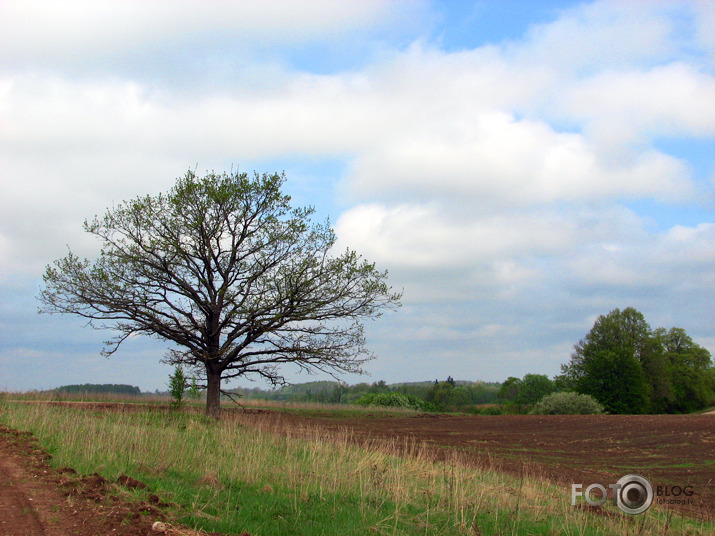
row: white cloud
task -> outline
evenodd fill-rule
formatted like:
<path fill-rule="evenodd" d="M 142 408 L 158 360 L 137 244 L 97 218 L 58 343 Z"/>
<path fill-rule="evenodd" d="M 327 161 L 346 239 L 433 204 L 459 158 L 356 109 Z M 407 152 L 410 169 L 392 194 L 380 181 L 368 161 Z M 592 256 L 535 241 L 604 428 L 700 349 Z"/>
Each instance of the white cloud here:
<path fill-rule="evenodd" d="M 397 267 L 458 269 L 498 259 L 509 258 L 514 255 L 525 256 L 563 251 L 575 242 L 575 226 L 572 222 L 555 213 L 513 214 L 496 215 L 481 219 L 479 214 L 458 216 L 436 206 L 422 205 L 400 205 L 390 208 L 380 205 L 358 205 L 343 213 L 335 225 L 341 243 L 365 253 L 366 257 Z M 506 273 L 507 268 L 503 267 L 502 272 Z"/>
<path fill-rule="evenodd" d="M 701 223 L 693 227 L 689 227 L 681 225 L 675 225 L 666 232 L 658 237 L 658 247 L 660 251 L 655 253 L 653 257 L 666 255 L 666 262 L 676 262 L 683 266 L 697 264 L 715 266 L 715 230 L 715 223 Z"/>
<path fill-rule="evenodd" d="M 663 66 L 659 66 L 645 72 L 636 70 L 621 72 L 608 71 L 594 76 L 574 85 L 573 89 L 567 92 L 563 101 L 563 113 L 565 117 L 583 120 L 587 133 L 612 152 L 619 144 L 626 145 L 648 143 L 654 136 L 674 137 L 679 136 L 710 137 L 715 136 L 715 76 L 697 71 L 694 67 L 679 62 Z"/>
<path fill-rule="evenodd" d="M 695 35 L 699 45 L 712 57 L 715 53 L 715 33 L 712 28 L 715 28 L 715 4 L 709 0 L 695 0 L 693 3 L 693 9 L 697 15 L 694 20 L 695 28 Z"/>
<path fill-rule="evenodd" d="M 570 269 L 575 276 L 592 285 L 606 285 L 639 288 L 668 288 L 672 291 L 676 290 L 715 289 L 715 276 L 710 268 L 715 264 L 715 224 L 704 223 L 693 227 L 677 225 L 663 233 L 634 235 L 630 237 L 620 237 L 616 245 L 605 241 L 581 246 L 582 252 L 570 262 Z"/>
<path fill-rule="evenodd" d="M 510 326 L 495 323 L 487 324 L 482 326 L 477 330 L 476 335 L 478 337 L 500 337 L 507 334 L 514 329 Z"/>
<path fill-rule="evenodd" d="M 403 341 L 449 341 L 455 345 L 435 350 L 453 363 L 473 346 L 497 359 L 535 359 L 544 352 L 516 347 L 562 348 L 565 340 L 608 307 L 648 304 L 655 310 L 670 308 L 676 291 L 702 302 L 713 295 L 713 221 L 661 222 L 657 210 L 697 203 L 701 215 L 711 206 L 691 160 L 670 154 L 665 140 L 715 139 L 715 76 L 713 72 L 712 3 L 589 1 L 563 11 L 557 22 L 535 26 L 520 40 L 455 52 L 442 51 L 418 33 L 428 9 L 412 2 L 317 2 L 143 3 L 141 7 L 124 2 L 4 2 L 0 8 L 0 159 L 3 185 L 0 200 L 0 275 L 38 277 L 44 265 L 65 253 L 66 242 L 81 255 L 90 255 L 97 245 L 81 231 L 81 221 L 124 199 L 168 189 L 174 178 L 198 164 L 199 171 L 249 162 L 282 162 L 302 158 L 337 162 L 346 173 L 328 185 L 342 195 L 336 227 L 341 242 L 390 270 L 392 283 L 405 289 L 405 307 L 399 314 L 409 326 L 395 327 L 387 334 Z M 309 72 L 324 50 L 344 47 L 360 58 Z M 386 35 L 409 35 L 413 43 L 405 47 L 403 39 L 365 45 Z M 293 62 L 292 48 L 317 45 L 317 49 Z M 623 206 L 642 199 L 649 208 L 638 214 Z M 505 334 L 515 339 L 511 347 L 488 346 Z M 550 330 L 558 332 L 550 343 L 533 342 Z M 302 180 L 311 179 L 307 165 Z"/>
<path fill-rule="evenodd" d="M 645 73 L 640 71 L 597 74 L 580 83 L 565 84 L 554 57 L 527 67 L 513 52 L 491 47 L 450 54 L 419 45 L 359 72 L 319 76 L 281 71 L 278 85 L 261 92 L 253 86 L 215 90 L 190 97 L 174 90 L 129 80 L 77 79 L 45 74 L 5 75 L 0 93 L 4 168 L 13 172 L 23 186 L 18 197 L 6 196 L 7 220 L 20 221 L 13 213 L 42 210 L 51 215 L 81 205 L 97 211 L 111 199 L 118 200 L 136 192 L 169 167 L 161 186 L 192 164 L 208 167 L 229 161 L 262 159 L 293 154 L 352 158 L 347 191 L 369 200 L 423 202 L 430 198 L 446 199 L 452 206 L 473 205 L 481 210 L 567 201 L 587 202 L 618 197 L 687 200 L 696 193 L 684 162 L 648 147 L 624 146 L 625 158 L 615 159 L 598 144 L 650 136 L 654 128 L 685 134 L 708 135 L 711 131 L 713 78 L 677 63 Z M 555 101 L 566 103 L 552 113 L 581 121 L 584 131 L 563 132 L 535 114 Z M 613 23 L 601 6 L 590 20 L 588 9 L 575 17 L 589 24 L 568 31 L 599 32 L 600 25 Z M 516 46 L 530 51 L 564 33 L 547 27 Z M 206 13 L 196 26 L 220 31 L 223 25 Z M 385 14 L 383 4 L 366 6 L 365 22 Z M 271 20 L 270 8 L 265 14 L 269 30 L 286 19 Z M 639 47 L 663 38 L 657 29 Z M 175 17 L 188 17 L 194 3 L 178 11 Z M 88 11 L 84 16 L 105 18 L 106 12 Z M 51 17 L 43 12 L 37 24 L 49 24 Z M 91 30 L 83 39 L 105 39 Z M 180 26 L 164 25 L 162 31 L 177 32 Z M 616 24 L 626 20 L 618 14 Z"/>
<path fill-rule="evenodd" d="M 533 26 L 523 39 L 507 46 L 507 54 L 522 65 L 545 64 L 556 70 L 572 75 L 584 74 L 606 68 L 626 67 L 651 61 L 656 61 L 675 53 L 678 43 L 673 41 L 674 21 L 672 14 L 673 2 L 652 2 L 606 0 L 584 3 L 563 11 L 557 21 Z M 690 9 L 686 5 L 680 8 L 686 12 Z"/>
<path fill-rule="evenodd" d="M 4 2 L 0 14 L 0 61 L 17 66 L 28 64 L 73 66 L 105 59 L 125 58 L 127 62 L 140 62 L 141 58 L 131 57 L 136 54 L 168 55 L 181 54 L 189 63 L 196 58 L 196 52 L 227 49 L 240 53 L 244 49 L 254 49 L 274 45 L 294 45 L 302 43 L 334 40 L 379 26 L 388 26 L 409 7 L 412 13 L 419 11 L 420 5 L 407 6 L 403 1 L 367 0 L 348 2 L 309 0 L 284 2 L 276 0 L 245 0 L 238 2 L 225 2 L 218 0 L 183 0 L 179 2 L 164 0 L 146 2 L 73 0 L 60 2 L 36 0 L 27 0 L 22 2 Z M 410 20 L 401 19 L 409 27 Z"/>
<path fill-rule="evenodd" d="M 434 122 L 428 131 L 405 132 L 390 143 L 386 139 L 379 147 L 356 160 L 351 173 L 351 188 L 361 196 L 413 194 L 468 196 L 477 203 L 504 205 L 525 205 L 566 200 L 589 200 L 619 196 L 686 199 L 694 195 L 688 171 L 683 163 L 672 157 L 654 150 L 639 152 L 626 162 L 612 163 L 602 157 L 583 135 L 571 133 L 559 133 L 543 121 L 515 120 L 513 116 L 500 112 L 479 113 L 467 126 L 463 116 L 470 112 L 467 104 L 461 116 L 443 118 L 442 122 Z M 452 119 L 456 119 L 453 130 L 449 128 Z"/>

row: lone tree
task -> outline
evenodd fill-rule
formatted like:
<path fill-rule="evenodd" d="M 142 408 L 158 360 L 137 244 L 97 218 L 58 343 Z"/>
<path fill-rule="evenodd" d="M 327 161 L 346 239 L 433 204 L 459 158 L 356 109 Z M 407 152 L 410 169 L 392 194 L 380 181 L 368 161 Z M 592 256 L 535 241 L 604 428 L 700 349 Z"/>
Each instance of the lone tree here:
<path fill-rule="evenodd" d="M 87 319 L 92 327 L 112 330 L 118 335 L 104 343 L 103 356 L 112 355 L 127 338 L 141 333 L 174 343 L 163 361 L 190 367 L 206 378 L 207 399 L 206 414 L 217 418 L 220 414 L 221 380 L 247 375 L 261 376 L 275 385 L 286 383 L 278 367 L 289 362 L 306 371 L 361 373 L 361 365 L 373 357 L 366 348 L 362 321 L 399 306 L 401 295 L 387 286 L 387 275 L 349 249 L 338 255 L 330 254 L 337 238 L 328 223 L 316 224 L 310 220 L 314 208 L 291 208 L 290 197 L 280 192 L 286 176 L 279 174 L 210 173 L 201 178 L 188 171 L 167 194 L 130 200 L 108 210 L 104 217 L 84 222 L 84 230 L 102 240 L 101 254 L 96 261 L 82 260 L 72 253 L 48 266 L 43 277 L 45 288 L 40 292 L 41 312 L 71 313 Z"/>

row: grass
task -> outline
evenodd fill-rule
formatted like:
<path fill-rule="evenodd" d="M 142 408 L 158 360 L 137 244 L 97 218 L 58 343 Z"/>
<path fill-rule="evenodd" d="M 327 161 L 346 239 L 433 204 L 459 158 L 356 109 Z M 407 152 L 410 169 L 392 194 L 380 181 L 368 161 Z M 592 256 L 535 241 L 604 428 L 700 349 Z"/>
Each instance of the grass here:
<path fill-rule="evenodd" d="M 54 391 L 27 391 L 23 392 L 0 392 L 0 400 L 50 401 L 98 402 L 111 402 L 155 404 L 163 403 L 167 403 L 170 398 L 165 395 L 148 394 L 134 395 L 107 393 L 62 393 Z"/>
<path fill-rule="evenodd" d="M 312 402 L 290 402 L 255 399 L 241 399 L 240 403 L 243 407 L 255 409 L 269 409 L 300 416 L 307 417 L 352 418 L 368 418 L 401 417 L 423 413 L 412 409 L 395 407 L 366 406 L 347 404 L 328 404 Z M 233 405 L 227 405 L 229 408 Z"/>
<path fill-rule="evenodd" d="M 235 414 L 217 423 L 195 413 L 173 413 L 149 406 L 128 411 L 100 411 L 71 407 L 21 403 L 0 399 L 0 421 L 5 425 L 32 432 L 53 456 L 53 464 L 73 467 L 81 473 L 99 473 L 111 480 L 123 473 L 147 483 L 152 493 L 175 505 L 171 513 L 175 520 L 190 527 L 230 534 L 250 533 L 255 536 L 306 535 L 498 535 L 541 534 L 546 535 L 715 534 L 715 524 L 665 514 L 654 507 L 642 516 L 628 517 L 612 506 L 595 512 L 570 506 L 570 490 L 550 484 L 525 467 L 521 477 L 509 476 L 486 467 L 474 468 L 460 462 L 461 453 L 455 452 L 446 462 L 436 463 L 429 450 L 415 443 L 356 444 L 347 431 L 333 434 L 316 428 L 291 426 L 279 415 Z"/>
<path fill-rule="evenodd" d="M 407 408 L 391 407 L 364 406 L 348 404 L 330 404 L 315 402 L 290 402 L 278 400 L 239 398 L 239 405 L 224 399 L 221 405 L 227 409 L 237 408 L 264 409 L 279 411 L 285 413 L 307 417 L 354 418 L 371 418 L 413 415 L 421 412 Z M 46 401 L 55 402 L 105 403 L 120 403 L 130 405 L 153 406 L 167 406 L 173 400 L 169 395 L 161 394 L 123 395 L 108 393 L 59 393 L 51 391 L 34 392 L 30 391 L 14 393 L 0 392 L 0 400 L 20 400 L 34 402 Z M 205 399 L 201 400 L 184 399 L 184 407 L 205 409 Z"/>

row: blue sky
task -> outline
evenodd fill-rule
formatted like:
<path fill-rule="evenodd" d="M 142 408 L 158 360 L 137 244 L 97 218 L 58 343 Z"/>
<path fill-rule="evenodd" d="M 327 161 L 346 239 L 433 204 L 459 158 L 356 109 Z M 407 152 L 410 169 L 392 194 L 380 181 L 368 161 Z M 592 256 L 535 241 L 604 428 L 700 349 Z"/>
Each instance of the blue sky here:
<path fill-rule="evenodd" d="M 367 325 L 368 345 L 378 357 L 367 365 L 368 377 L 344 377 L 348 381 L 415 381 L 439 378 L 498 381 L 531 372 L 555 375 L 598 316 L 616 308 L 637 307 L 654 327 L 683 327 L 700 344 L 715 352 L 715 4 L 709 1 L 465 1 L 367 0 L 351 2 L 305 1 L 287 2 L 4 2 L 0 11 L 0 389 L 23 390 L 86 382 L 130 383 L 145 390 L 164 389 L 170 369 L 158 363 L 167 345 L 155 340 L 134 339 L 108 360 L 99 356 L 106 334 L 84 326 L 80 319 L 36 314 L 43 267 L 72 250 L 91 259 L 98 245 L 81 231 L 82 222 L 121 200 L 167 190 L 187 169 L 285 171 L 295 205 L 315 205 L 318 219 L 330 217 L 342 248 L 351 247 L 390 272 L 393 287 L 404 290 L 403 308 Z M 314 379 L 286 370 L 293 382 Z"/>

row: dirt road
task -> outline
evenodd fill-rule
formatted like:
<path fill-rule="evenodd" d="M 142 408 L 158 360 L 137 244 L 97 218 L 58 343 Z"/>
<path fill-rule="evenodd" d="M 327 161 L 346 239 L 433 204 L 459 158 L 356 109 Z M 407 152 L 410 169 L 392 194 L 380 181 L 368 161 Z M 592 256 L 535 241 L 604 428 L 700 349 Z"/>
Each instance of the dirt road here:
<path fill-rule="evenodd" d="M 99 476 L 81 477 L 69 469 L 52 470 L 48 463 L 49 455 L 37 448 L 34 439 L 28 434 L 8 429 L 0 424 L 0 536 L 95 536 L 99 534 L 122 536 L 145 536 L 152 533 L 151 526 L 159 511 L 146 510 L 147 505 L 124 502 L 109 492 L 111 485 Z"/>

